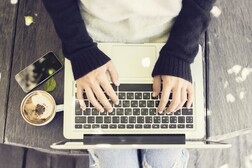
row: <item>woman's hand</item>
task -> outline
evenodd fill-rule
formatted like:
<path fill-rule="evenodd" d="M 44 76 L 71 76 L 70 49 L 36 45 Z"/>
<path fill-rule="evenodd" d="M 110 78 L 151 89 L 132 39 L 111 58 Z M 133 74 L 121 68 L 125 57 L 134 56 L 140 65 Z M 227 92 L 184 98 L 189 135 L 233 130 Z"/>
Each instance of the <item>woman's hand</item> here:
<path fill-rule="evenodd" d="M 85 90 L 88 99 L 93 106 L 100 112 L 104 112 L 105 107 L 106 111 L 110 112 L 114 111 L 110 103 L 106 97 L 103 91 L 103 89 L 108 96 L 109 96 L 113 103 L 118 104 L 119 104 L 119 100 L 107 78 L 106 72 L 108 71 L 112 82 L 117 86 L 119 86 L 118 78 L 118 74 L 112 62 L 113 61 L 108 62 L 102 66 L 90 72 L 84 76 L 76 80 L 77 86 L 77 96 L 79 100 L 80 105 L 83 110 L 85 110 L 86 106 L 83 100 L 83 90 Z"/>
<path fill-rule="evenodd" d="M 158 112 L 161 113 L 164 111 L 168 102 L 171 91 L 172 91 L 172 101 L 166 111 L 168 113 L 177 111 L 177 110 L 182 108 L 186 101 L 187 101 L 186 107 L 189 108 L 191 105 L 193 101 L 194 94 L 192 84 L 188 81 L 178 77 L 166 75 L 162 75 L 160 76 L 155 76 L 153 79 L 153 96 L 156 97 L 159 93 L 161 90 L 161 82 L 162 84 L 162 92 L 160 102 L 158 108 Z"/>

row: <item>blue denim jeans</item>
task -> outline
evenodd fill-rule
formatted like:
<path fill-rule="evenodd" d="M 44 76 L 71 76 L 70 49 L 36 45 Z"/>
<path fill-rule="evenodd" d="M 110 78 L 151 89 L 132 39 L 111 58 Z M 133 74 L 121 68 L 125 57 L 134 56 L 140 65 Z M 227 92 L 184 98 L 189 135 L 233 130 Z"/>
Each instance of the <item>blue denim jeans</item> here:
<path fill-rule="evenodd" d="M 89 168 L 187 168 L 187 163 L 189 159 L 189 152 L 185 149 L 130 149 L 89 149 Z"/>

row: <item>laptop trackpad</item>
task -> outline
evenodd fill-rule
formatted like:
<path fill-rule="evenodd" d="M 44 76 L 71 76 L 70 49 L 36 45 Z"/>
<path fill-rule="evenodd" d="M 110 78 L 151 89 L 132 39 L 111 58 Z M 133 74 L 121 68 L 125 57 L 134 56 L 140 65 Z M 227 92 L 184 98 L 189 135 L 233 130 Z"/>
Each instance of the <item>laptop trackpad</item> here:
<path fill-rule="evenodd" d="M 157 55 L 156 46 L 148 45 L 114 45 L 116 46 L 112 46 L 112 52 L 110 56 L 118 72 L 119 76 L 121 82 L 152 82 L 152 79 L 151 74 L 157 59 Z"/>

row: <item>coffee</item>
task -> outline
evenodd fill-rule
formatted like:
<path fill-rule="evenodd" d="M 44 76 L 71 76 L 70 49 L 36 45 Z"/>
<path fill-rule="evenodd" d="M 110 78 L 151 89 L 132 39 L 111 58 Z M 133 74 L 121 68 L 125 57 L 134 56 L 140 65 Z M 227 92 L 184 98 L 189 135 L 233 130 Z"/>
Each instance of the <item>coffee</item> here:
<path fill-rule="evenodd" d="M 21 107 L 21 111 L 22 115 L 27 122 L 33 125 L 40 125 L 45 123 L 54 117 L 55 113 L 55 102 L 53 98 L 46 92 L 42 91 L 34 91 L 25 97 L 22 103 Z"/>

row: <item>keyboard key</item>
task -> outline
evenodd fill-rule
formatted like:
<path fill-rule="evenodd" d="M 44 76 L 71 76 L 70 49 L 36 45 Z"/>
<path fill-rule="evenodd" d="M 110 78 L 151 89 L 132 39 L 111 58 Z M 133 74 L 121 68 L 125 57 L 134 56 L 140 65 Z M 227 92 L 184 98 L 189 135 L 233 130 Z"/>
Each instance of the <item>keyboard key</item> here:
<path fill-rule="evenodd" d="M 78 108 L 76 108 L 75 111 L 75 115 L 82 115 L 82 109 Z"/>
<path fill-rule="evenodd" d="M 142 93 L 135 93 L 135 99 L 142 99 Z"/>
<path fill-rule="evenodd" d="M 183 124 L 178 124 L 178 128 L 185 128 L 185 125 Z"/>
<path fill-rule="evenodd" d="M 103 129 L 107 129 L 108 127 L 108 125 L 106 124 L 102 124 L 101 127 Z"/>
<path fill-rule="evenodd" d="M 129 119 L 129 123 L 136 123 L 136 117 L 134 116 L 130 116 Z"/>
<path fill-rule="evenodd" d="M 138 129 L 144 127 L 140 124 L 136 124 L 135 127 L 136 128 Z"/>
<path fill-rule="evenodd" d="M 171 124 L 170 123 L 169 128 L 175 129 L 176 127 L 176 125 L 175 124 Z"/>
<path fill-rule="evenodd" d="M 113 116 L 112 120 L 114 124 L 115 123 L 119 123 L 119 117 L 117 116 Z"/>
<path fill-rule="evenodd" d="M 123 115 L 124 113 L 123 112 L 123 108 L 117 108 L 116 110 L 116 114 L 119 115 Z"/>
<path fill-rule="evenodd" d="M 134 94 L 132 93 L 127 93 L 127 99 L 134 99 Z"/>
<path fill-rule="evenodd" d="M 90 115 L 91 113 L 91 109 L 90 108 L 86 108 L 83 112 L 84 115 Z"/>
<path fill-rule="evenodd" d="M 103 117 L 97 116 L 96 117 L 96 123 L 103 123 Z"/>
<path fill-rule="evenodd" d="M 131 107 L 138 107 L 138 101 L 131 101 Z"/>
<path fill-rule="evenodd" d="M 99 111 L 97 109 L 93 108 L 92 111 L 92 115 L 99 115 Z"/>
<path fill-rule="evenodd" d="M 170 123 L 177 123 L 177 117 L 172 116 L 171 118 L 170 116 Z"/>
<path fill-rule="evenodd" d="M 107 113 L 109 112 L 105 111 L 101 113 L 99 114 L 101 115 L 107 115 Z"/>
<path fill-rule="evenodd" d="M 119 124 L 118 127 L 120 129 L 125 128 L 125 125 L 123 124 Z"/>
<path fill-rule="evenodd" d="M 146 101 L 139 101 L 139 107 L 146 107 Z"/>
<path fill-rule="evenodd" d="M 108 112 L 108 115 L 115 115 L 115 110 L 114 108 L 112 112 Z"/>
<path fill-rule="evenodd" d="M 130 107 L 130 101 L 126 100 L 124 100 L 123 103 L 123 107 Z"/>
<path fill-rule="evenodd" d="M 128 128 L 132 129 L 133 127 L 134 129 L 134 125 L 132 124 L 128 124 L 127 127 Z"/>
<path fill-rule="evenodd" d="M 125 111 L 125 115 L 132 115 L 132 109 L 130 108 L 126 108 Z"/>
<path fill-rule="evenodd" d="M 186 123 L 193 123 L 193 117 L 191 116 L 187 116 L 186 119 Z"/>
<path fill-rule="evenodd" d="M 181 115 L 181 110 L 176 110 L 178 111 L 174 112 L 174 115 Z"/>
<path fill-rule="evenodd" d="M 84 129 L 90 129 L 91 127 L 91 125 L 89 124 L 84 124 Z"/>
<path fill-rule="evenodd" d="M 155 108 L 150 108 L 149 111 L 149 115 L 156 115 L 157 113 L 157 109 Z"/>
<path fill-rule="evenodd" d="M 182 115 L 193 115 L 193 110 L 191 109 L 182 109 Z"/>
<path fill-rule="evenodd" d="M 159 106 L 159 102 L 161 101 L 157 100 L 155 102 L 155 107 L 158 107 Z"/>
<path fill-rule="evenodd" d="M 158 116 L 154 117 L 154 123 L 160 123 L 160 118 L 161 117 Z"/>
<path fill-rule="evenodd" d="M 111 123 L 111 117 L 104 117 L 104 123 Z"/>
<path fill-rule="evenodd" d="M 144 117 L 142 116 L 138 116 L 137 119 L 137 123 L 144 123 Z"/>
<path fill-rule="evenodd" d="M 75 123 L 86 123 L 86 117 L 75 117 Z"/>
<path fill-rule="evenodd" d="M 152 123 L 152 117 L 150 116 L 146 116 L 145 119 L 145 123 Z"/>
<path fill-rule="evenodd" d="M 150 99 L 150 93 L 143 93 L 143 99 Z"/>
<path fill-rule="evenodd" d="M 162 123 L 161 128 L 168 128 L 168 125 L 164 124 L 163 125 Z"/>
<path fill-rule="evenodd" d="M 178 123 L 185 123 L 185 117 L 183 116 L 179 116 L 178 119 Z"/>
<path fill-rule="evenodd" d="M 118 96 L 119 99 L 125 99 L 126 98 L 126 94 L 124 93 L 119 93 Z"/>
<path fill-rule="evenodd" d="M 81 129 L 82 127 L 82 125 L 75 125 L 76 130 L 77 129 Z"/>
<path fill-rule="evenodd" d="M 117 125 L 116 124 L 113 124 L 109 125 L 109 128 L 114 129 L 118 128 L 117 127 Z"/>
<path fill-rule="evenodd" d="M 119 100 L 119 104 L 117 106 L 116 104 L 113 106 L 118 107 L 122 107 L 122 102 L 123 101 Z"/>
<path fill-rule="evenodd" d="M 93 116 L 89 116 L 88 119 L 88 123 L 94 123 L 94 117 Z"/>
<path fill-rule="evenodd" d="M 148 109 L 146 108 L 142 108 L 141 111 L 141 115 L 148 115 Z"/>
<path fill-rule="evenodd" d="M 168 116 L 163 116 L 162 119 L 162 123 L 169 123 L 169 119 Z"/>
<path fill-rule="evenodd" d="M 186 128 L 188 128 L 192 129 L 193 127 L 193 125 L 191 124 L 186 124 Z"/>
<path fill-rule="evenodd" d="M 158 96 L 155 97 L 151 96 L 151 99 L 155 100 L 158 99 Z"/>
<path fill-rule="evenodd" d="M 151 128 L 151 125 L 150 124 L 146 124 L 145 123 L 144 128 Z"/>
<path fill-rule="evenodd" d="M 150 100 L 148 101 L 147 102 L 147 107 L 154 107 L 154 101 Z"/>
<path fill-rule="evenodd" d="M 92 128 L 100 128 L 100 125 L 96 124 L 92 125 Z"/>
<path fill-rule="evenodd" d="M 159 125 L 158 124 L 154 124 L 153 123 L 152 128 L 159 128 Z"/>
<path fill-rule="evenodd" d="M 140 115 L 140 109 L 138 108 L 134 109 L 133 110 L 133 115 Z"/>
<path fill-rule="evenodd" d="M 128 123 L 128 117 L 124 116 L 122 116 L 121 119 L 121 123 Z"/>

